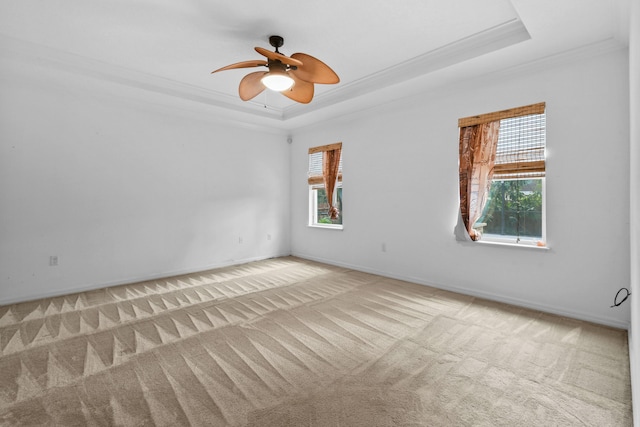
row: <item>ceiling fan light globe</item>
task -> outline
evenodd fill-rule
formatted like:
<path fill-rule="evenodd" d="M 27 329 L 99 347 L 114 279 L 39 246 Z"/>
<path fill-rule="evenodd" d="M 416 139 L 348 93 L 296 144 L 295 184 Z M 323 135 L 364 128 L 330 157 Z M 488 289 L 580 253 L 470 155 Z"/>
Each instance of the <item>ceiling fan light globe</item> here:
<path fill-rule="evenodd" d="M 290 77 L 285 74 L 275 73 L 267 73 L 261 80 L 265 87 L 274 91 L 281 92 L 289 89 L 294 85 L 294 80 Z"/>

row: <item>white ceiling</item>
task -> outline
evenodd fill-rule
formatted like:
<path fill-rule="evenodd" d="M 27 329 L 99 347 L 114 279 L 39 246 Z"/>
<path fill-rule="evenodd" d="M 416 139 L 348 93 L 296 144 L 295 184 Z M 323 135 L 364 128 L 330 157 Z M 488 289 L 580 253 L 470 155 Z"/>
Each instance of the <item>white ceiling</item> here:
<path fill-rule="evenodd" d="M 250 119 L 266 120 L 281 128 L 302 125 L 322 115 L 341 113 L 360 106 L 356 100 L 409 96 L 427 85 L 437 85 L 440 80 L 462 79 L 524 64 L 590 46 L 626 44 L 628 39 L 627 13 L 629 0 L 455 0 L 406 0 L 394 2 L 378 0 L 272 1 L 255 0 L 230 1 L 208 0 L 1 0 L 0 5 L 0 48 L 35 51 L 37 56 L 48 58 L 94 76 L 223 108 Z M 298 104 L 277 93 L 266 91 L 249 102 L 240 101 L 236 92 L 239 82 L 251 69 L 231 70 L 211 75 L 212 70 L 235 62 L 263 58 L 252 49 L 257 45 L 272 50 L 267 38 L 275 33 L 285 38 L 281 53 L 305 52 L 321 59 L 335 70 L 342 80 L 338 85 L 316 85 L 316 96 L 309 105 Z"/>

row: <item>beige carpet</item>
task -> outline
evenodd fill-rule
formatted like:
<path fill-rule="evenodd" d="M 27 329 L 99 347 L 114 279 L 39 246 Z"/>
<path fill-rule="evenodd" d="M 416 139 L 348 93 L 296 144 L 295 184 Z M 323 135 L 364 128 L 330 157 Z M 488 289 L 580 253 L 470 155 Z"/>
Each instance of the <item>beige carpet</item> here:
<path fill-rule="evenodd" d="M 0 425 L 179 426 L 502 426 L 631 426 L 629 366 L 626 331 L 619 330 L 472 298 L 413 284 L 292 258 L 280 258 L 194 274 L 19 304 L 0 307 Z"/>

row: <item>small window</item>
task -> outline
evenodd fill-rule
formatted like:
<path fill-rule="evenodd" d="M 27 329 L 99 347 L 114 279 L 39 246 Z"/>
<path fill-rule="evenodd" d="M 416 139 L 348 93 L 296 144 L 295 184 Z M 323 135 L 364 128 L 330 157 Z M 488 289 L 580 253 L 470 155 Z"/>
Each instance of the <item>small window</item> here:
<path fill-rule="evenodd" d="M 342 187 L 342 156 L 341 143 L 309 148 L 309 170 L 308 174 L 309 196 L 309 225 L 312 226 L 342 229 L 343 218 Z"/>
<path fill-rule="evenodd" d="M 461 217 L 471 239 L 491 242 L 546 246 L 545 173 L 546 120 L 543 103 L 464 119 L 460 119 L 460 171 Z M 468 221 L 473 221 L 472 227 L 468 227 Z"/>

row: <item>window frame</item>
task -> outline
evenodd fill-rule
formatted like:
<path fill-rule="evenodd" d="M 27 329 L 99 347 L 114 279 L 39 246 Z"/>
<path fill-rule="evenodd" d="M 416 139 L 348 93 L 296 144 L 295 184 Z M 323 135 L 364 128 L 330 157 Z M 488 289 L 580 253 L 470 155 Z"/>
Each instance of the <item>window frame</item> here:
<path fill-rule="evenodd" d="M 318 210 L 317 205 L 317 191 L 320 189 L 324 189 L 324 184 L 317 184 L 313 185 L 309 185 L 309 214 L 308 225 L 309 227 L 342 230 L 343 228 L 343 224 L 337 224 L 319 223 L 318 221 L 317 214 Z M 339 181 L 335 189 L 342 189 L 342 181 Z M 342 212 L 339 214 L 342 215 Z"/>
<path fill-rule="evenodd" d="M 317 206 L 317 198 L 318 200 L 317 190 L 325 188 L 322 175 L 311 175 L 311 171 L 309 167 L 308 174 L 308 219 L 307 223 L 308 227 L 341 230 L 344 228 L 344 223 L 338 224 L 318 223 Z M 311 155 L 339 148 L 341 149 L 340 158 L 340 169 L 338 175 L 334 196 L 337 197 L 338 189 L 343 189 L 342 168 L 342 143 L 339 142 L 331 144 L 309 148 L 308 153 L 308 161 Z M 340 216 L 343 222 L 342 210 L 340 210 Z"/>

